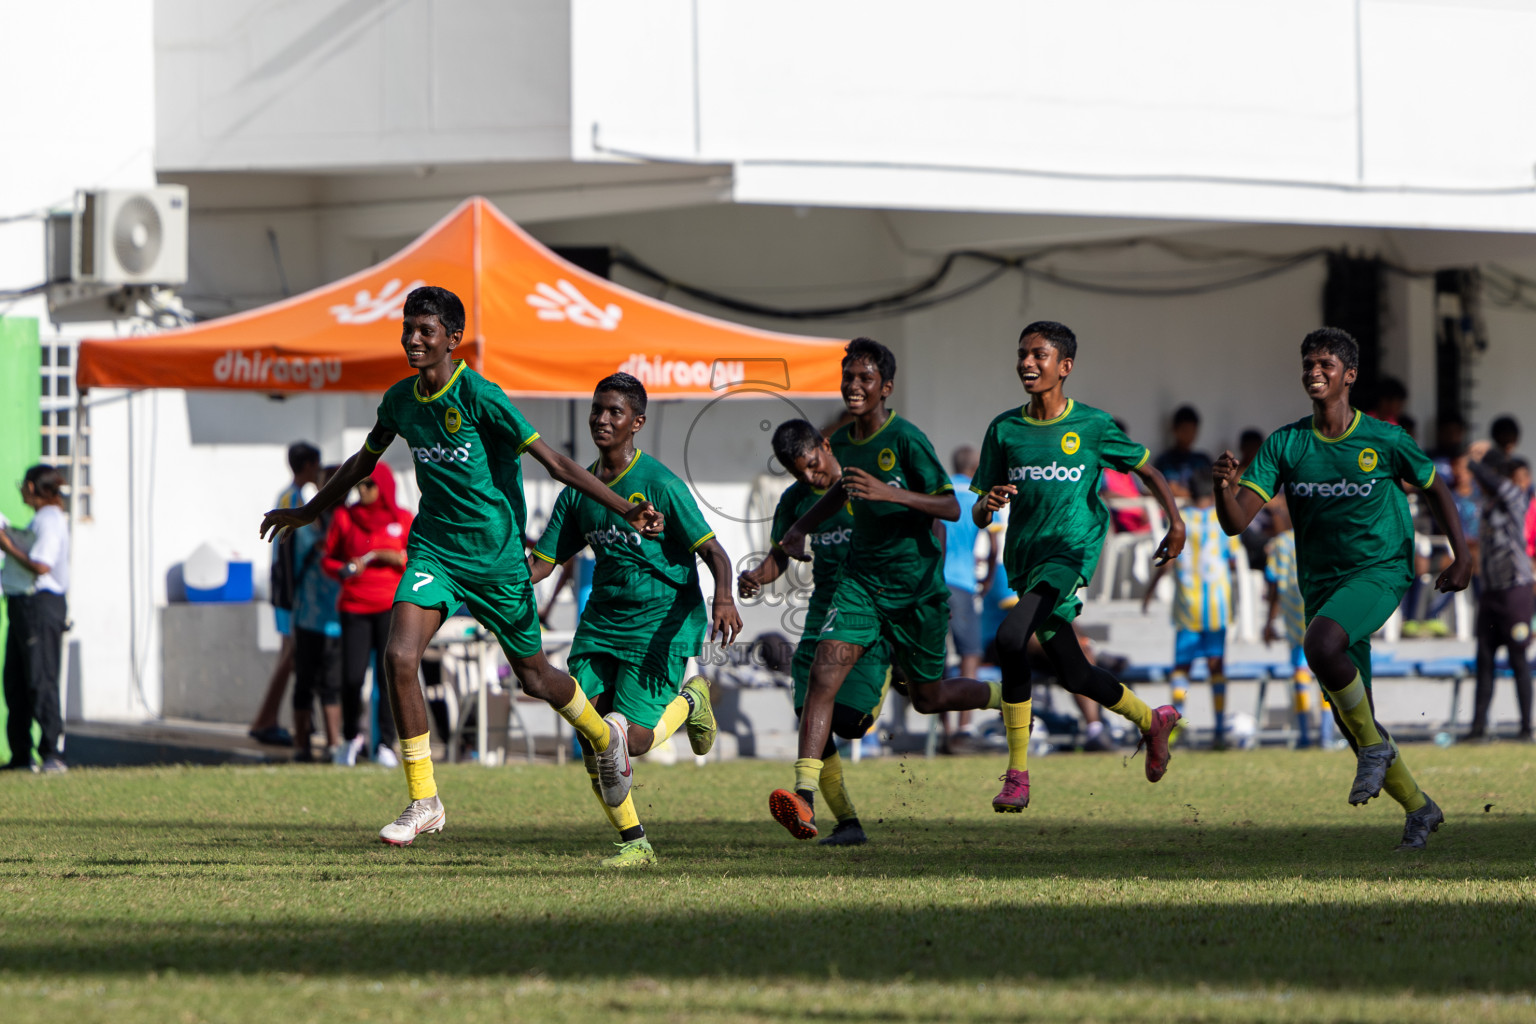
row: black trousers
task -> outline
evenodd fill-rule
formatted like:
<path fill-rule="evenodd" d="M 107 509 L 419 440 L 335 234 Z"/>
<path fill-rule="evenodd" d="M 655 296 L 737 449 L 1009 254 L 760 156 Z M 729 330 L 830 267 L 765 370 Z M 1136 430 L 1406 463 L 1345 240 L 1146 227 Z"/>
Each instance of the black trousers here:
<path fill-rule="evenodd" d="M 391 611 L 370 614 L 341 612 L 342 640 L 342 678 L 341 699 L 343 736 L 350 741 L 359 734 L 363 687 L 370 657 L 374 655 L 380 744 L 393 745 L 397 738 L 385 676 L 385 654 L 389 631 Z"/>
<path fill-rule="evenodd" d="M 1506 647 L 1513 674 L 1520 716 L 1520 730 L 1523 735 L 1532 729 L 1532 673 L 1527 657 L 1527 646 L 1530 636 L 1529 627 L 1533 610 L 1533 592 L 1531 586 L 1518 586 L 1510 589 L 1483 592 L 1480 597 L 1476 625 L 1476 686 L 1472 731 L 1478 735 L 1485 731 L 1495 683 L 1496 654 L 1499 647 Z"/>
<path fill-rule="evenodd" d="M 1060 600 L 1060 595 L 1049 585 L 1041 584 L 1023 594 L 999 627 L 996 644 L 1002 676 L 1002 699 L 1008 703 L 1021 703 L 1030 698 L 1032 669 L 1027 652 L 1028 640 L 1043 626 Z M 1083 695 L 1106 707 L 1112 706 L 1120 701 L 1122 694 L 1121 683 L 1108 672 L 1088 662 L 1073 630 L 1065 628 L 1041 643 L 1046 656 L 1056 671 L 1058 682 L 1070 692 Z"/>
<path fill-rule="evenodd" d="M 31 726 L 35 719 L 41 728 L 40 753 L 44 758 L 62 756 L 63 731 L 59 681 L 62 653 L 62 643 L 67 621 L 67 605 L 64 595 L 39 590 L 35 594 L 7 597 L 7 610 L 9 619 L 3 675 L 3 688 L 7 709 L 7 741 L 10 747 L 12 764 L 31 764 L 32 752 Z"/>
<path fill-rule="evenodd" d="M 312 710 L 314 698 L 318 697 L 322 707 L 335 706 L 341 699 L 341 639 L 324 633 L 295 627 L 293 632 L 294 640 L 294 685 L 292 705 L 295 710 Z"/>

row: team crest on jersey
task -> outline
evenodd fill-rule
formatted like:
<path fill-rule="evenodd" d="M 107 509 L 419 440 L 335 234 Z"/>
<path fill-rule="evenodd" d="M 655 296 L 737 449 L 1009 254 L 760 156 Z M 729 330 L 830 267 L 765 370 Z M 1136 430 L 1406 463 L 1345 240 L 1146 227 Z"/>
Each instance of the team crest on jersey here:
<path fill-rule="evenodd" d="M 894 468 L 896 460 L 894 453 L 891 449 L 886 448 L 881 450 L 877 458 L 879 468 L 883 471 L 889 472 Z"/>
<path fill-rule="evenodd" d="M 457 433 L 462 425 L 462 417 L 460 412 L 455 408 L 449 407 L 444 415 L 444 424 L 447 431 L 451 434 Z"/>
<path fill-rule="evenodd" d="M 1358 457 L 1358 464 L 1360 469 L 1367 473 L 1373 472 L 1377 467 L 1379 460 L 1378 453 L 1373 449 L 1368 447 L 1361 450 Z"/>
<path fill-rule="evenodd" d="M 628 500 L 633 504 L 638 504 L 643 503 L 647 500 L 642 492 L 634 492 L 628 496 Z"/>
<path fill-rule="evenodd" d="M 1075 455 L 1080 448 L 1081 442 L 1080 436 L 1075 432 L 1068 431 L 1061 439 L 1061 447 L 1064 453 L 1068 455 Z"/>

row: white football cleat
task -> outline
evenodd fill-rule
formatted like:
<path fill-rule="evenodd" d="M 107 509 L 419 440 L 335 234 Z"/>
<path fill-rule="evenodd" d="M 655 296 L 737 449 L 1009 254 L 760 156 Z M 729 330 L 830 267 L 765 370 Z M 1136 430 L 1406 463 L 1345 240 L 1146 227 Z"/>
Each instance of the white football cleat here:
<path fill-rule="evenodd" d="M 628 749 L 627 736 L 628 719 L 622 713 L 612 712 L 603 718 L 610 728 L 610 741 L 607 749 L 596 754 L 599 772 L 599 782 L 600 792 L 605 804 L 610 807 L 620 807 L 630 792 L 632 781 L 632 764 Z"/>
<path fill-rule="evenodd" d="M 383 827 L 380 832 L 381 840 L 391 845 L 402 846 L 411 845 L 415 838 L 424 833 L 442 832 L 446 820 L 445 809 L 439 797 L 435 796 L 425 800 L 414 800 L 395 821 Z"/>

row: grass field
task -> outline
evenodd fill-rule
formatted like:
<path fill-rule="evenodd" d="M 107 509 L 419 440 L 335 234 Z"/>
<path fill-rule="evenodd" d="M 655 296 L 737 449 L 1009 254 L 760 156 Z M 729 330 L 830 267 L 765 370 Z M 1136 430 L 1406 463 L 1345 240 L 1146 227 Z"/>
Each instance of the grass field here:
<path fill-rule="evenodd" d="M 1353 760 L 1335 752 L 1178 753 L 1164 782 L 1146 785 L 1138 759 L 1063 755 L 1034 761 L 1035 804 L 1021 816 L 990 812 L 999 760 L 873 761 L 849 768 L 850 784 L 873 843 L 836 851 L 793 842 L 764 812 L 767 791 L 789 777 L 786 764 L 638 766 L 637 801 L 662 861 L 654 870 L 615 877 L 596 868 L 611 839 L 579 767 L 439 767 L 449 830 L 401 850 L 378 844 L 374 833 L 404 805 L 399 772 L 324 768 L 77 770 L 62 778 L 0 775 L 0 1017 L 12 1021 L 194 1022 L 198 1021 L 827 1020 L 1533 1021 L 1536 1013 L 1536 746 L 1410 748 L 1411 764 L 1450 819 L 1423 855 L 1394 854 L 1402 814 L 1385 799 L 1358 810 L 1344 803 Z"/>

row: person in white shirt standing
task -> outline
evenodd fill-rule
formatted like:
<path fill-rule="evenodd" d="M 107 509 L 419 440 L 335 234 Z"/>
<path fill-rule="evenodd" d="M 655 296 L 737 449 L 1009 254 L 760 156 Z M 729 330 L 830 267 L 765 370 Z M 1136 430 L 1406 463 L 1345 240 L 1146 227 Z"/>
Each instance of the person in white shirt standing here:
<path fill-rule="evenodd" d="M 35 719 L 41 729 L 40 752 L 43 772 L 66 771 L 59 682 L 63 637 L 67 623 L 66 595 L 69 581 L 69 526 L 62 495 L 64 477 L 55 467 L 39 464 L 28 469 L 21 485 L 22 499 L 36 513 L 26 531 L 0 531 L 0 550 L 33 577 L 30 593 L 7 593 L 8 628 L 2 686 L 7 707 L 7 738 L 11 752 L 9 768 L 33 771 L 32 724 Z"/>

